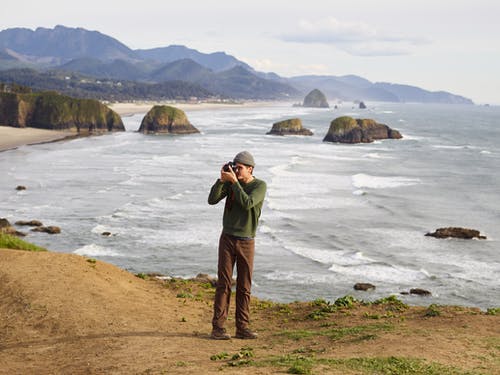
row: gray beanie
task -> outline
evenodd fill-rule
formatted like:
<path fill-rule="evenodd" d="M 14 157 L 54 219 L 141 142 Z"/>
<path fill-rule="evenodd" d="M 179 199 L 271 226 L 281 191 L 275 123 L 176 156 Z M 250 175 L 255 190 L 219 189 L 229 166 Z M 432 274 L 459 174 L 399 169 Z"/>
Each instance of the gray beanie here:
<path fill-rule="evenodd" d="M 235 156 L 233 162 L 236 163 L 238 163 L 237 162 L 245 165 L 254 167 L 255 166 L 255 162 L 253 156 L 247 151 L 242 151 Z"/>

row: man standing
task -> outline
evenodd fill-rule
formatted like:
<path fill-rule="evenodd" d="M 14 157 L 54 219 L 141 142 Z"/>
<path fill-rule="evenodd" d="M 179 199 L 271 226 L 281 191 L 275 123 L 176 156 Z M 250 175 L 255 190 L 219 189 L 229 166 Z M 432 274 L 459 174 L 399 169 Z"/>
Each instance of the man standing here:
<path fill-rule="evenodd" d="M 255 243 L 254 239 L 266 191 L 266 183 L 254 177 L 253 172 L 255 165 L 253 156 L 248 151 L 242 151 L 235 156 L 232 167 L 229 163 L 222 167 L 220 177 L 212 187 L 208 199 L 209 204 L 214 205 L 226 197 L 223 219 L 223 229 L 219 240 L 218 265 L 218 279 L 214 302 L 211 339 L 226 340 L 231 338 L 224 328 L 228 315 L 231 293 L 232 272 L 236 262 L 237 269 L 236 306 L 236 338 L 245 339 L 255 339 L 258 335 L 249 329 L 249 310 Z"/>

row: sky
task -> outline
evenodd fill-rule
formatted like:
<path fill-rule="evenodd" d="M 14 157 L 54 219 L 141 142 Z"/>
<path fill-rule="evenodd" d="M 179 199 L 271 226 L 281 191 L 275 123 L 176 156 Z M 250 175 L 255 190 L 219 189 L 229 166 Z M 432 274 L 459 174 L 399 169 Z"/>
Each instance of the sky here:
<path fill-rule="evenodd" d="M 292 1 L 274 0 L 194 0 L 96 1 L 25 0 L 3 2 L 0 30 L 15 27 L 37 28 L 61 25 L 99 31 L 117 39 L 132 49 L 144 49 L 179 44 L 207 53 L 223 51 L 247 63 L 259 71 L 274 72 L 285 77 L 310 74 L 323 75 L 359 75 L 373 82 L 387 82 L 413 85 L 432 91 L 447 91 L 470 98 L 477 104 L 500 104 L 500 0 L 452 0 L 353 0 L 347 1 L 323 0 Z"/>

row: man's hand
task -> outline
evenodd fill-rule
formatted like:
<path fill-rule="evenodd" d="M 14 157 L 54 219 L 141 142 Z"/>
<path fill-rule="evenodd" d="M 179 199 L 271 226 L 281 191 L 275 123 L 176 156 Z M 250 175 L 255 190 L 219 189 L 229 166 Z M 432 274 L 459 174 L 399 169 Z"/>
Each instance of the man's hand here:
<path fill-rule="evenodd" d="M 223 182 L 229 182 L 232 184 L 236 183 L 238 180 L 238 179 L 234 171 L 230 165 L 229 167 L 229 171 L 224 171 L 224 165 L 221 169 L 221 175 L 220 180 Z"/>

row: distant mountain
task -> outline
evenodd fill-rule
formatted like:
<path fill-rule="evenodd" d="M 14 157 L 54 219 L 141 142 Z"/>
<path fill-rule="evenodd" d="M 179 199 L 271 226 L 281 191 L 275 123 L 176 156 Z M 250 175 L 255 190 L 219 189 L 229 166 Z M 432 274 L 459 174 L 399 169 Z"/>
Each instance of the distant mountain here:
<path fill-rule="evenodd" d="M 172 80 L 176 79 L 191 82 L 197 82 L 203 80 L 208 80 L 214 75 L 213 71 L 205 67 L 190 59 L 182 59 L 171 62 L 152 72 L 152 74 L 148 77 L 153 81 L 160 82 Z"/>
<path fill-rule="evenodd" d="M 0 49 L 10 49 L 20 54 L 28 61 L 42 64 L 50 66 L 64 63 L 76 58 L 87 57 L 92 57 L 104 60 L 122 59 L 125 60 L 135 60 L 136 56 L 132 50 L 117 40 L 113 38 L 96 31 L 89 31 L 82 28 L 70 28 L 59 25 L 52 29 L 39 27 L 35 31 L 23 28 L 17 28 L 7 29 L 0 32 Z"/>
<path fill-rule="evenodd" d="M 251 66 L 223 52 L 218 52 L 206 54 L 184 46 L 175 45 L 159 48 L 133 50 L 117 40 L 97 31 L 91 31 L 81 28 L 72 28 L 59 25 L 52 29 L 40 28 L 33 30 L 22 28 L 14 28 L 0 31 L 0 71 L 15 68 L 52 69 L 59 70 L 67 75 L 73 72 L 100 79 L 128 81 L 131 90 L 130 80 L 145 83 L 156 83 L 178 81 L 190 82 L 193 86 L 186 91 L 177 86 L 182 92 L 196 92 L 200 89 L 225 97 L 261 99 L 285 99 L 302 100 L 306 93 L 318 88 L 331 100 L 361 100 L 403 102 L 472 103 L 469 99 L 446 92 L 431 92 L 412 86 L 387 83 L 373 83 L 361 77 L 353 75 L 339 76 L 303 76 L 288 78 L 281 77 L 274 73 L 264 73 L 255 71 Z M 143 86 L 137 85 L 143 88 L 154 86 Z"/>
<path fill-rule="evenodd" d="M 0 70 L 0 82 L 11 84 L 17 84 L 30 87 L 37 91 L 43 91 L 52 90 L 70 96 L 78 98 L 89 98 L 112 101 L 137 100 L 171 100 L 176 99 L 185 100 L 195 97 L 202 99 L 213 98 L 214 94 L 197 84 L 178 80 L 159 83 L 146 83 L 122 80 L 98 79 L 73 73 L 56 70 L 41 72 L 31 69 Z"/>
<path fill-rule="evenodd" d="M 413 86 L 385 83 L 373 83 L 361 77 L 352 75 L 338 77 L 334 76 L 302 76 L 290 78 L 288 82 L 303 94 L 315 88 L 319 89 L 324 92 L 329 101 L 336 99 L 345 101 L 360 100 L 399 102 L 441 103 L 458 104 L 474 104 L 471 100 L 467 98 L 442 91 L 438 92 L 432 92 Z"/>
<path fill-rule="evenodd" d="M 207 54 L 202 53 L 196 50 L 179 45 L 171 45 L 171 46 L 159 48 L 140 50 L 142 49 L 135 50 L 137 57 L 143 59 L 169 63 L 178 60 L 189 59 L 215 72 L 218 72 L 230 69 L 236 66 L 242 66 L 249 70 L 254 70 L 249 65 L 223 52 L 218 52 Z"/>

